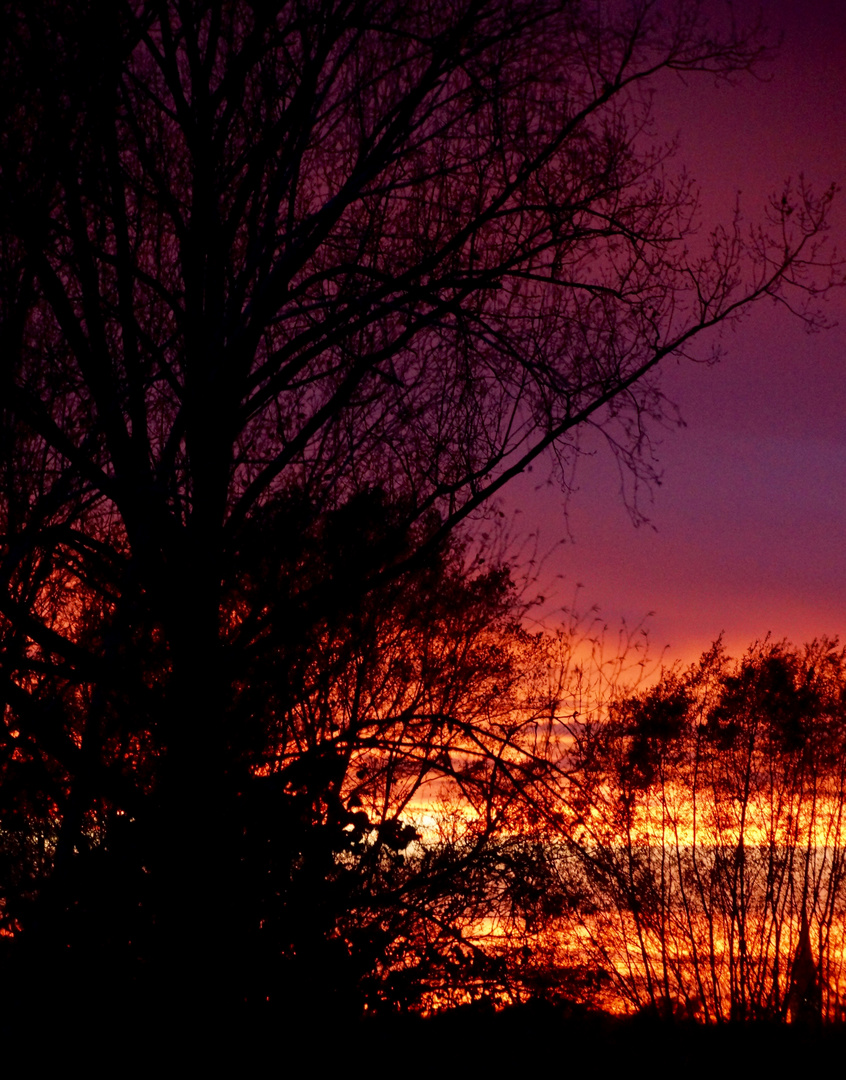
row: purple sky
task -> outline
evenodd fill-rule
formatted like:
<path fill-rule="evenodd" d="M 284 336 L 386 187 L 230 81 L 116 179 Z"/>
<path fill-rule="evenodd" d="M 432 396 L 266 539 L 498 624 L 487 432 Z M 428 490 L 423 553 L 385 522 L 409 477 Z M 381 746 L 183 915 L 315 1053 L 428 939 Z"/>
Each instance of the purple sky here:
<path fill-rule="evenodd" d="M 541 582 L 551 596 L 544 614 L 553 623 L 556 605 L 570 603 L 577 582 L 584 608 L 597 603 L 610 628 L 648 618 L 651 641 L 670 659 L 694 659 L 720 632 L 735 653 L 768 632 L 800 643 L 822 634 L 846 636 L 846 290 L 840 289 L 827 304 L 827 316 L 841 325 L 813 336 L 767 301 L 722 338 L 725 355 L 719 366 L 673 365 L 664 370 L 664 391 L 680 408 L 687 427 L 665 434 L 657 451 L 664 478 L 647 510 L 652 524 L 635 528 L 620 497 L 618 470 L 606 451 L 581 462 L 567 520 L 554 489 L 538 488 L 538 470 L 508 491 L 506 509 L 520 508 L 519 527 L 539 531 L 541 551 L 551 550 Z M 679 158 L 700 185 L 706 220 L 729 220 L 738 189 L 748 217 L 757 216 L 770 193 L 801 173 L 820 191 L 833 181 L 846 184 L 846 8 L 841 0 L 769 0 L 764 9 L 768 23 L 785 37 L 779 57 L 762 71 L 768 82 L 747 78 L 735 87 L 716 87 L 706 78 L 664 83 L 655 101 L 658 128 L 682 135 Z M 836 203 L 830 240 L 846 255 L 846 195 Z"/>

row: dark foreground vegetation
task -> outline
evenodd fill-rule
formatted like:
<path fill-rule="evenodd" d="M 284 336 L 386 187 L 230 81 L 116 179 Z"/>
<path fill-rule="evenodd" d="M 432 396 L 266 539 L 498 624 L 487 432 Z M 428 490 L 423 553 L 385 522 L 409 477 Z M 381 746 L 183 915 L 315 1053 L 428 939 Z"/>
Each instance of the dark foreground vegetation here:
<path fill-rule="evenodd" d="M 795 960 L 804 947 L 811 1012 L 839 1016 L 842 951 L 842 657 L 834 647 L 761 648 L 736 667 L 715 651 L 698 675 L 676 673 L 647 695 L 624 698 L 621 670 L 638 655 L 605 656 L 589 632 L 530 633 L 514 569 L 498 547 L 495 496 L 513 476 L 543 460 L 567 488 L 585 428 L 601 432 L 637 484 L 653 475 L 649 430 L 671 417 L 657 378 L 664 359 L 709 355 L 700 338 L 758 301 L 785 302 L 812 327 L 832 275 L 819 251 L 832 197 L 801 185 L 778 194 L 754 228 L 739 217 L 695 240 L 696 192 L 648 136 L 655 78 L 741 76 L 768 51 L 758 28 L 711 21 L 710 4 L 555 0 L 118 0 L 0 3 L 0 932 L 0 992 L 9 1010 L 122 1030 L 114 1015 L 269 1016 L 267 1031 L 309 1015 L 336 1025 L 483 998 L 502 1006 L 532 997 L 655 1007 L 709 1020 L 784 1018 L 797 1002 Z"/>
<path fill-rule="evenodd" d="M 846 1031 L 841 1024 L 820 1028 L 763 1023 L 704 1025 L 688 1022 L 669 1022 L 648 1016 L 623 1018 L 558 1005 L 530 1004 L 497 1012 L 462 1008 L 429 1018 L 409 1016 L 349 1022 L 327 1013 L 292 1028 L 284 1017 L 231 1012 L 211 1018 L 186 1008 L 178 1017 L 148 1008 L 132 1014 L 107 1009 L 96 1014 L 81 1009 L 50 1018 L 6 1014 L 0 1030 L 4 1043 L 4 1068 L 11 1069 L 39 1066 L 68 1067 L 78 1063 L 100 1076 L 119 1066 L 122 1075 L 143 1076 L 162 1067 L 191 1070 L 235 1071 L 244 1076 L 275 1069 L 281 1076 L 293 1071 L 336 1069 L 347 1075 L 369 1074 L 378 1062 L 407 1076 L 515 1075 L 522 1072 L 551 1071 L 563 1076 L 627 1076 L 642 1069 L 688 1076 L 826 1075 L 846 1053 Z"/>

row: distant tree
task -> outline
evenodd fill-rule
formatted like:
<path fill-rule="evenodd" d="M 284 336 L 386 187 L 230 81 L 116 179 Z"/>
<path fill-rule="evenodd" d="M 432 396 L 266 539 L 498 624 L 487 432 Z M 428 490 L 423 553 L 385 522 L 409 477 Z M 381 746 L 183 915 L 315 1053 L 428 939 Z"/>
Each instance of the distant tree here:
<path fill-rule="evenodd" d="M 3 912 L 17 944 L 37 942 L 45 957 L 100 956 L 103 964 L 161 973 L 175 994 L 216 993 L 253 944 L 259 893 L 244 895 L 244 876 L 266 874 L 250 838 L 263 835 L 244 793 L 265 768 L 287 777 L 260 816 L 303 826 L 263 838 L 283 864 L 266 904 L 321 911 L 305 850 L 323 843 L 322 867 L 345 865 L 340 832 L 366 845 L 364 825 L 341 815 L 342 773 L 364 745 L 405 776 L 448 747 L 448 719 L 393 720 L 371 730 L 359 713 L 354 656 L 367 654 L 367 695 L 398 693 L 404 661 L 390 671 L 386 626 L 403 612 L 409 634 L 437 597 L 417 576 L 447 571 L 449 536 L 546 451 L 567 477 L 580 428 L 595 425 L 640 476 L 648 466 L 648 423 L 664 411 L 655 373 L 663 358 L 687 354 L 697 337 L 767 295 L 793 305 L 812 299 L 827 279 L 815 277 L 830 198 L 795 189 L 773 202 L 765 225 L 747 232 L 737 219 L 694 257 L 687 245 L 696 202 L 691 187 L 666 173 L 668 150 L 647 145 L 650 81 L 664 70 L 726 78 L 751 66 L 762 52 L 756 33 L 708 27 L 700 4 L 607 4 L 510 0 L 217 3 L 134 0 L 104 5 L 10 0 L 2 6 L 0 141 L 1 486 L 0 631 L 3 641 L 3 853 L 15 863 Z M 467 730 L 490 786 L 520 786 L 499 750 L 511 737 L 480 713 Z M 406 837 L 389 797 L 382 835 L 382 851 Z M 463 611 L 496 577 L 455 584 Z M 444 698 L 454 656 L 435 666 L 433 696 Z M 406 695 L 429 672 L 411 669 Z"/>
<path fill-rule="evenodd" d="M 570 942 L 576 926 L 584 964 L 602 966 L 614 980 L 614 992 L 632 1008 L 673 1009 L 711 1021 L 842 1016 L 843 943 L 846 938 L 846 718 L 846 657 L 836 643 L 819 641 L 800 651 L 783 643 L 760 643 L 735 662 L 718 645 L 687 671 L 670 673 L 650 691 L 625 696 L 605 719 L 581 729 L 570 760 L 579 796 L 555 845 L 560 895 L 580 898 L 553 930 Z"/>

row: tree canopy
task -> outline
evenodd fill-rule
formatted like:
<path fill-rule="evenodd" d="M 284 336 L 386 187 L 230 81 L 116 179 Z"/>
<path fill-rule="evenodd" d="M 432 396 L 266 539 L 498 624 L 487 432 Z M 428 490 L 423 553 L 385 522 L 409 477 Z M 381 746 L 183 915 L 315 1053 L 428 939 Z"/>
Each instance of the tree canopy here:
<path fill-rule="evenodd" d="M 670 670 L 649 690 L 621 695 L 605 714 L 574 721 L 570 766 L 576 779 L 566 819 L 548 846 L 546 895 L 557 898 L 561 914 L 545 924 L 535 963 L 560 967 L 557 983 L 590 999 L 710 1022 L 841 1020 L 846 913 L 844 700 L 846 657 L 837 642 L 821 639 L 801 648 L 769 640 L 756 643 L 739 659 L 730 658 L 719 641 L 689 668 Z M 590 983 L 584 972 L 605 976 Z"/>

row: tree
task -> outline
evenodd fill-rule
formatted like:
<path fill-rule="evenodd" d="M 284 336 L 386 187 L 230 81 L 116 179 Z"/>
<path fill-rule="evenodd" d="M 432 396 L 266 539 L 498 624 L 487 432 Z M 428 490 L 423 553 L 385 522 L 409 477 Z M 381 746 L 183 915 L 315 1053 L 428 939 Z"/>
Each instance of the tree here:
<path fill-rule="evenodd" d="M 373 604 L 414 611 L 416 574 L 437 572 L 455 530 L 473 518 L 511 478 L 549 451 L 566 476 L 580 429 L 591 423 L 642 474 L 649 427 L 664 405 L 654 376 L 663 358 L 687 354 L 697 337 L 767 295 L 789 304 L 812 300 L 827 279 L 814 277 L 831 192 L 817 199 L 804 186 L 774 201 L 763 227 L 717 229 L 703 257 L 686 251 L 696 201 L 691 187 L 666 175 L 668 149 L 648 147 L 649 83 L 660 71 L 707 72 L 720 79 L 748 69 L 763 52 L 756 32 L 710 29 L 698 4 L 601 4 L 510 0 L 213 3 L 134 0 L 112 5 L 3 4 L 2 225 L 2 615 L 7 803 L 3 821 L 29 821 L 26 847 L 50 834 L 21 877 L 34 912 L 20 935 L 61 953 L 61 917 L 82 890 L 111 895 L 112 931 L 193 994 L 233 964 L 250 932 L 237 884 L 246 858 L 240 795 L 288 719 L 343 672 Z M 329 807 L 338 792 L 324 736 L 302 739 L 294 761 L 311 805 Z M 422 752 L 389 724 L 382 734 L 406 763 Z M 256 692 L 273 680 L 273 710 Z M 488 769 L 503 777 L 485 735 Z M 91 922 L 109 956 L 114 942 Z"/>
<path fill-rule="evenodd" d="M 846 656 L 836 642 L 821 640 L 801 649 L 768 641 L 754 645 L 739 661 L 727 657 L 719 642 L 688 670 L 669 672 L 650 690 L 623 696 L 604 719 L 581 726 L 571 761 L 583 805 L 571 804 L 570 817 L 551 850 L 558 851 L 558 891 L 579 898 L 552 932 L 571 942 L 576 924 L 585 965 L 606 969 L 618 996 L 632 1009 L 645 1007 L 713 1021 L 818 1017 L 841 1019 L 843 937 L 846 927 L 844 696 Z"/>
<path fill-rule="evenodd" d="M 239 794 L 246 852 L 245 923 L 261 929 L 255 952 L 272 958 L 271 990 L 294 1006 L 334 996 L 334 1012 L 366 1004 L 370 1010 L 405 1008 L 437 991 L 446 996 L 457 980 L 471 972 L 477 981 L 492 967 L 483 950 L 462 937 L 462 929 L 487 910 L 486 869 L 499 857 L 498 837 L 520 829 L 525 806 L 542 798 L 553 760 L 549 744 L 557 690 L 542 661 L 551 652 L 544 634 L 530 634 L 520 625 L 523 610 L 506 568 L 467 563 L 462 548 L 452 543 L 440 556 L 348 609 L 334 610 L 306 640 L 278 635 L 277 604 L 287 610 L 294 576 L 277 548 L 255 575 L 269 634 L 249 634 L 257 649 L 249 664 L 250 682 L 239 687 L 238 724 L 229 753 L 240 751 L 250 776 Z M 314 541 L 313 559 L 337 562 L 373 558 L 391 510 L 370 493 L 323 520 Z M 261 983 L 252 990 L 267 998 L 267 987 Z"/>

